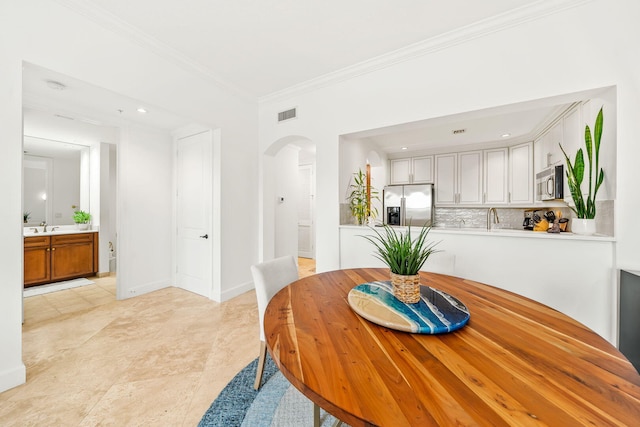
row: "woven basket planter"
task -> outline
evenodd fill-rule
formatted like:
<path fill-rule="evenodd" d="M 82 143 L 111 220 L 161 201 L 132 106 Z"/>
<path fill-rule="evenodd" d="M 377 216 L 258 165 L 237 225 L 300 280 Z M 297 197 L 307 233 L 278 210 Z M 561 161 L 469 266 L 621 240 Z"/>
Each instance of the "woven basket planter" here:
<path fill-rule="evenodd" d="M 393 288 L 393 295 L 399 300 L 405 303 L 417 303 L 420 299 L 420 278 L 419 274 L 413 275 L 399 275 L 391 272 L 391 281 Z"/>

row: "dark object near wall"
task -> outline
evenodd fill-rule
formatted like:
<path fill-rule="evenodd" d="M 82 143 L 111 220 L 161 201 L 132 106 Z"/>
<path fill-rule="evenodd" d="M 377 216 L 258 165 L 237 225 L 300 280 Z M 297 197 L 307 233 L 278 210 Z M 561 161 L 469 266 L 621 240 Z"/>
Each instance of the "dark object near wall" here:
<path fill-rule="evenodd" d="M 640 276 L 621 270 L 620 275 L 620 286 L 619 305 L 620 309 L 619 320 L 619 349 L 632 363 L 638 372 L 640 372 Z"/>

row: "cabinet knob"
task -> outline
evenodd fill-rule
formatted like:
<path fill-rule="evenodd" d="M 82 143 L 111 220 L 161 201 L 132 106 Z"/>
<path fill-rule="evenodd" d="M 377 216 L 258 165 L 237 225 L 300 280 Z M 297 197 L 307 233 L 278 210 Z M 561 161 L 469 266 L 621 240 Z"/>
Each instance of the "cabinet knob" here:
<path fill-rule="evenodd" d="M 57 250 L 56 249 L 55 247 L 50 249 L 53 251 Z"/>

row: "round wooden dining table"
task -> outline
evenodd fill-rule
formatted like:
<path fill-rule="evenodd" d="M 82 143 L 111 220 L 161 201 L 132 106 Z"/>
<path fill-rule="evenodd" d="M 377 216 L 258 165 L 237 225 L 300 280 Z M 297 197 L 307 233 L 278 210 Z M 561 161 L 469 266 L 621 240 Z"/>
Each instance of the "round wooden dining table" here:
<path fill-rule="evenodd" d="M 421 272 L 421 284 L 446 292 L 463 303 L 471 313 L 468 323 L 457 331 L 440 334 L 422 334 L 397 331 L 368 321 L 354 312 L 348 302 L 349 291 L 359 284 L 390 280 L 387 269 L 351 269 L 327 272 L 304 278 L 290 284 L 275 295 L 268 305 L 264 318 L 266 341 L 271 356 L 284 376 L 309 399 L 328 412 L 351 426 L 570 426 L 640 426 L 640 376 L 631 363 L 610 343 L 577 321 L 549 307 L 519 295 L 481 283 L 445 275 Z"/>

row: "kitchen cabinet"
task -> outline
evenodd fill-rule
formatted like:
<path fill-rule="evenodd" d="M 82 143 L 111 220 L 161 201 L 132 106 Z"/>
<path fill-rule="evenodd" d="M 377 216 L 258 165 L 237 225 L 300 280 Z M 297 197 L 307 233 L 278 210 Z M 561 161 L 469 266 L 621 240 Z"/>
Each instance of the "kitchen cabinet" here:
<path fill-rule="evenodd" d="M 477 205 L 504 205 L 516 203 L 533 203 L 533 143 L 525 143 L 513 147 L 454 153 L 435 156 L 435 176 L 436 204 Z"/>
<path fill-rule="evenodd" d="M 584 146 L 584 127 L 582 119 L 582 108 L 576 108 L 567 114 L 563 119 L 563 139 L 562 146 L 573 163 L 575 159 L 575 155 L 579 149 Z M 567 180 L 568 179 L 564 179 L 564 199 L 570 199 L 571 195 Z M 562 164 L 565 165 L 565 171 L 566 169 L 566 160 L 561 152 L 562 158 Z M 585 176 L 589 176 L 587 172 Z M 587 161 L 585 156 L 585 162 Z"/>
<path fill-rule="evenodd" d="M 57 234 L 47 236 L 40 236 L 24 237 L 24 286 L 26 287 L 51 282 L 89 276 L 96 274 L 98 265 L 98 235 L 95 231 L 87 233 Z"/>
<path fill-rule="evenodd" d="M 482 204 L 482 187 L 483 183 L 482 178 L 483 169 L 482 164 L 482 151 L 467 152 L 438 155 L 435 156 L 435 175 L 436 204 Z"/>
<path fill-rule="evenodd" d="M 509 148 L 509 189 L 508 200 L 510 204 L 525 203 L 532 204 L 534 200 L 533 146 L 532 142 L 518 145 Z"/>
<path fill-rule="evenodd" d="M 506 148 L 499 148 L 501 149 L 484 150 L 484 194 L 483 199 L 484 203 L 492 205 L 500 205 L 509 203 L 508 192 L 509 150 Z"/>
<path fill-rule="evenodd" d="M 390 167 L 391 171 L 390 178 L 390 184 L 397 185 L 427 183 L 433 183 L 433 156 L 422 156 L 417 157 L 398 159 L 394 159 L 390 161 Z"/>
<path fill-rule="evenodd" d="M 483 189 L 483 158 L 482 151 L 474 151 L 472 152 L 464 152 L 458 154 L 458 204 L 478 204 L 482 203 Z"/>
<path fill-rule="evenodd" d="M 457 154 L 451 154 L 435 155 L 435 204 L 456 204 L 458 199 L 457 182 Z"/>
<path fill-rule="evenodd" d="M 535 141 L 535 172 L 537 173 L 551 166 L 562 164 L 564 164 L 564 157 L 561 152 L 559 144 L 563 144 L 564 148 L 563 137 L 564 132 L 563 125 L 563 120 L 560 119 L 546 132 L 537 139 Z"/>

